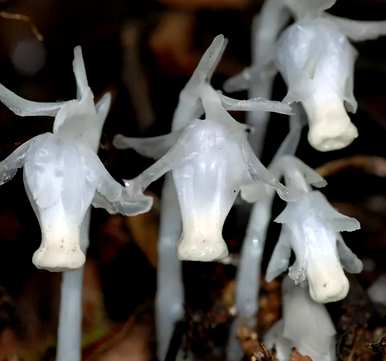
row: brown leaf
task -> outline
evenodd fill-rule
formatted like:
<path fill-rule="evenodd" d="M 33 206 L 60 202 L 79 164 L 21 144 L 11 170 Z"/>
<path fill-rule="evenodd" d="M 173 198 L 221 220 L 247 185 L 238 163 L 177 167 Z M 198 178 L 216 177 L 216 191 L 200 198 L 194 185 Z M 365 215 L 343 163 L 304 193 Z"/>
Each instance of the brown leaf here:
<path fill-rule="evenodd" d="M 351 157 L 334 160 L 327 163 L 316 169 L 319 174 L 324 177 L 333 175 L 349 168 L 353 168 L 361 170 L 366 173 L 380 177 L 386 177 L 386 159 L 382 157 L 375 156 L 361 155 L 356 155 Z"/>
<path fill-rule="evenodd" d="M 156 55 L 159 63 L 162 66 L 163 70 L 173 74 L 183 74 L 191 72 L 196 65 L 199 59 L 199 54 L 192 51 L 192 41 L 195 21 L 195 17 L 191 14 L 182 12 L 171 12 L 165 14 L 161 17 L 158 25 L 150 38 L 150 47 Z"/>
<path fill-rule="evenodd" d="M 309 356 L 305 355 L 303 355 L 296 350 L 296 348 L 293 348 L 293 349 L 290 356 L 290 360 L 293 361 L 313 361 Z"/>
<path fill-rule="evenodd" d="M 140 248 L 144 253 L 152 266 L 157 267 L 157 249 L 158 239 L 159 217 L 159 211 L 157 205 L 151 209 L 152 210 L 144 214 L 142 214 L 132 217 L 126 217 L 125 221 L 129 229 L 132 239 Z"/>
<path fill-rule="evenodd" d="M 250 361 L 273 361 L 277 359 L 274 356 L 259 339 L 257 333 L 249 327 L 243 325 L 239 327 L 237 334 L 242 349 Z"/>
<path fill-rule="evenodd" d="M 27 23 L 30 27 L 32 32 L 37 39 L 37 40 L 42 41 L 44 40 L 43 36 L 40 32 L 37 27 L 31 19 L 30 17 L 24 14 L 12 13 L 4 11 L 0 11 L 0 15 L 3 19 L 14 20 L 23 22 Z"/>

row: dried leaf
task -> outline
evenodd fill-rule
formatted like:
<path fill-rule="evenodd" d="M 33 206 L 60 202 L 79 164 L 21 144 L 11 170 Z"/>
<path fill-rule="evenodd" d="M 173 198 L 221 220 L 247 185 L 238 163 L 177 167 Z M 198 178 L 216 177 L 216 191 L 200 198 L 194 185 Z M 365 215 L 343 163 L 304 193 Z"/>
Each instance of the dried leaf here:
<path fill-rule="evenodd" d="M 376 156 L 360 155 L 356 155 L 351 157 L 334 160 L 327 163 L 316 169 L 319 174 L 324 177 L 330 176 L 340 172 L 349 168 L 353 168 L 358 169 L 366 173 L 380 177 L 386 177 L 386 158 Z"/>
<path fill-rule="evenodd" d="M 43 36 L 40 32 L 37 27 L 34 23 L 29 16 L 22 14 L 6 12 L 7 11 L 0 11 L 0 17 L 11 20 L 21 21 L 27 23 L 30 27 L 32 32 L 37 39 L 37 40 L 41 41 L 45 40 Z"/>
<path fill-rule="evenodd" d="M 242 349 L 246 355 L 247 359 L 251 361 L 272 361 L 277 360 L 259 339 L 257 333 L 249 327 L 242 325 L 238 330 L 237 335 Z"/>
<path fill-rule="evenodd" d="M 157 248 L 158 238 L 159 216 L 159 210 L 157 206 L 154 206 L 150 212 L 132 217 L 126 217 L 125 221 L 129 229 L 132 239 L 140 248 L 144 253 L 152 266 L 157 267 Z"/>
<path fill-rule="evenodd" d="M 290 358 L 291 361 L 313 361 L 309 356 L 305 356 L 298 352 L 296 348 L 294 348 L 291 353 Z"/>

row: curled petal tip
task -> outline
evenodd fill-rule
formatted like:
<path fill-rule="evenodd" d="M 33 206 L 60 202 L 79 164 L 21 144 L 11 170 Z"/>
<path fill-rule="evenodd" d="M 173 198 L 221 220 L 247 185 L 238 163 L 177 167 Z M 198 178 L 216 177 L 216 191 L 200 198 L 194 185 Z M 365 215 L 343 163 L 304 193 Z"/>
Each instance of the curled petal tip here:
<path fill-rule="evenodd" d="M 126 203 L 130 205 L 129 210 L 126 214 L 129 215 L 134 215 L 146 212 L 150 210 L 153 204 L 153 198 L 144 194 L 140 185 L 134 180 L 123 180 L 125 187 L 125 191 L 124 198 L 128 200 Z"/>
<path fill-rule="evenodd" d="M 114 136 L 113 141 L 112 143 L 115 148 L 120 149 L 125 149 L 129 148 L 129 145 L 127 144 L 126 137 L 121 134 L 118 134 Z"/>

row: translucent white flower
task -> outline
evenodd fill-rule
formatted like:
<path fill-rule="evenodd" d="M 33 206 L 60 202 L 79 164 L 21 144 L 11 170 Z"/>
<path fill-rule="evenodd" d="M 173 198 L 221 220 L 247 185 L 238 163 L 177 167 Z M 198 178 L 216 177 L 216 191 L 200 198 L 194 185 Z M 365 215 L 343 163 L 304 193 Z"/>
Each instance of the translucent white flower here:
<path fill-rule="evenodd" d="M 73 66 L 77 84 L 78 96 L 75 100 L 53 103 L 44 103 L 28 101 L 18 96 L 0 84 L 0 100 L 15 113 L 21 116 L 55 116 L 53 132 L 36 136 L 19 147 L 8 157 L 0 163 L 0 184 L 7 182 L 16 174 L 18 168 L 24 167 L 24 184 L 29 198 L 40 224 L 42 235 L 41 247 L 34 253 L 33 262 L 36 267 L 55 271 L 75 269 L 81 267 L 85 260 L 84 249 L 86 245 L 80 244 L 80 236 L 86 213 L 92 203 L 96 207 L 102 207 L 112 213 L 135 214 L 149 210 L 152 200 L 140 194 L 136 195 L 132 194 L 111 177 L 96 154 L 103 125 L 110 106 L 110 94 L 105 94 L 98 103 L 94 104 L 92 92 L 88 85 L 81 50 L 78 46 L 74 51 L 75 56 Z"/>
<path fill-rule="evenodd" d="M 275 72 L 274 68 L 280 71 L 287 83 L 288 93 L 285 99 L 288 103 L 301 102 L 308 116 L 310 128 L 308 138 L 311 145 L 319 151 L 328 151 L 346 147 L 358 136 L 358 132 L 345 111 L 356 112 L 357 105 L 353 92 L 354 65 L 357 55 L 349 40 L 358 41 L 373 39 L 386 34 L 386 21 L 356 21 L 333 16 L 323 12 L 335 4 L 336 0 L 266 0 L 261 12 L 256 20 L 253 36 L 257 51 L 252 67 L 226 81 L 225 89 L 232 91 L 246 88 L 250 89 L 261 88 L 260 92 L 270 93 Z M 289 12 L 297 19 L 294 24 L 288 27 L 278 36 L 289 18 Z"/>
<path fill-rule="evenodd" d="M 353 86 L 354 64 L 356 57 L 356 52 L 345 36 L 334 23 L 325 18 L 308 19 L 308 18 L 297 22 L 286 30 L 281 36 L 278 42 L 277 49 L 276 63 L 288 86 L 288 93 L 285 101 L 302 103 L 307 114 L 310 128 L 308 136 L 308 140 L 313 147 L 321 151 L 326 151 L 343 148 L 352 142 L 358 135 L 357 130 L 346 113 L 345 104 L 349 110 L 355 112 L 357 105 L 353 93 Z"/>
<path fill-rule="evenodd" d="M 283 163 L 286 168 L 285 173 L 287 187 L 297 187 L 304 191 L 296 201 L 288 202 L 283 212 L 277 217 L 275 221 L 282 224 L 282 228 L 279 240 L 274 251 L 267 270 L 266 279 L 270 281 L 289 268 L 289 276 L 297 284 L 307 280 L 311 297 L 317 302 L 323 303 L 336 301 L 345 297 L 349 289 L 349 283 L 343 269 L 351 273 L 359 273 L 362 269 L 362 263 L 345 244 L 340 234 L 343 231 L 353 231 L 360 228 L 359 222 L 355 219 L 339 213 L 332 207 L 321 192 L 309 189 L 308 183 L 318 186 L 323 186 L 323 179 L 294 157 L 285 157 Z M 292 250 L 296 258 L 294 264 L 289 267 L 289 262 Z"/>
<path fill-rule="evenodd" d="M 288 84 L 288 93 L 286 100 L 290 103 L 296 101 L 302 103 L 308 116 L 310 129 L 308 136 L 310 144 L 315 148 L 321 151 L 328 151 L 343 148 L 350 144 L 358 135 L 357 129 L 351 122 L 345 110 L 355 113 L 357 105 L 353 92 L 354 64 L 357 54 L 356 50 L 351 46 L 349 39 L 356 41 L 368 40 L 386 34 L 386 22 L 363 22 L 340 18 L 322 13 L 336 2 L 332 0 L 315 0 L 309 1 L 285 0 L 286 4 L 293 12 L 298 20 L 284 31 L 278 42 L 275 60 L 278 68 Z"/>
<path fill-rule="evenodd" d="M 293 282 L 287 276 L 283 281 L 282 287 L 283 303 L 283 314 L 282 319 L 275 324 L 267 333 L 264 338 L 265 343 L 269 349 L 275 348 L 276 356 L 279 361 L 289 361 L 292 348 L 295 347 L 302 355 L 311 357 L 312 360 L 319 361 L 333 361 L 336 359 L 335 344 L 335 337 L 336 333 L 335 328 L 327 311 L 325 306 L 315 302 L 311 299 L 307 290 L 304 286 L 295 286 Z"/>
<path fill-rule="evenodd" d="M 117 135 L 114 141 L 115 146 L 122 149 L 131 148 L 147 156 L 156 158 L 163 157 L 130 184 L 144 189 L 153 181 L 168 171 L 172 171 L 183 221 L 183 233 L 178 249 L 179 258 L 186 260 L 210 261 L 224 258 L 229 253 L 222 236 L 222 229 L 225 219 L 241 189 L 257 182 L 264 182 L 276 188 L 283 198 L 288 197 L 287 190 L 266 169 L 255 156 L 247 140 L 247 127 L 235 121 L 225 109 L 246 110 L 250 108 L 288 113 L 291 109 L 283 107 L 280 103 L 262 100 L 238 101 L 224 96 L 216 92 L 206 81 L 196 83 L 195 93 L 199 94 L 198 104 L 202 104 L 206 119 L 195 119 L 184 128 L 165 136 L 141 140 Z M 256 201 L 250 198 L 242 192 L 242 196 L 249 201 Z"/>

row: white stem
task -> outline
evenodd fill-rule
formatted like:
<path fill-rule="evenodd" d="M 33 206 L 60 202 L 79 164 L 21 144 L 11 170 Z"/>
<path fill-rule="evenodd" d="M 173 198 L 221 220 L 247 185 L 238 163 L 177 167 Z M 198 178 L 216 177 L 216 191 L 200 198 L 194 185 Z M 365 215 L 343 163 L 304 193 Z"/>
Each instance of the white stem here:
<path fill-rule="evenodd" d="M 249 90 L 248 98 L 260 98 L 271 99 L 273 84 L 276 73 L 277 72 L 269 68 L 269 64 L 273 61 L 275 45 L 278 36 L 289 17 L 288 13 L 280 0 L 266 0 L 259 14 L 255 16 L 252 27 L 252 66 L 257 72 L 258 76 L 255 76 Z M 255 131 L 250 134 L 250 143 L 257 155 L 261 154 L 264 143 L 267 125 L 271 113 L 266 112 L 254 111 L 247 114 L 247 123 L 254 127 Z"/>
<path fill-rule="evenodd" d="M 57 349 L 56 361 L 81 361 L 82 320 L 82 293 L 84 266 L 74 271 L 63 272 L 62 277 L 60 301 L 60 306 L 58 332 Z M 89 242 L 88 233 L 89 235 L 90 213 L 89 209 L 82 224 L 80 234 L 80 245 L 83 252 L 86 252 Z"/>
<path fill-rule="evenodd" d="M 63 272 L 62 277 L 60 304 L 59 324 L 56 361 L 81 361 L 81 333 L 82 311 L 82 297 L 83 267 L 78 270 Z"/>
<path fill-rule="evenodd" d="M 258 309 L 258 295 L 260 288 L 260 279 L 261 265 L 267 230 L 271 214 L 271 209 L 274 193 L 272 195 L 254 205 L 250 218 L 246 234 L 243 243 L 238 271 L 236 279 L 236 301 L 237 315 L 231 327 L 227 350 L 227 361 L 236 361 L 240 360 L 243 354 L 238 340 L 236 336 L 240 323 L 245 323 L 252 328 L 256 326 L 256 316 Z"/>
<path fill-rule="evenodd" d="M 181 234 L 181 217 L 174 183 L 171 174 L 168 174 L 165 179 L 164 187 L 162 191 L 160 229 L 158 248 L 158 261 L 157 284 L 156 307 L 157 350 L 159 360 L 164 360 L 166 355 L 176 322 L 183 316 L 183 301 L 184 303 L 181 263 L 177 257 L 177 242 Z"/>

